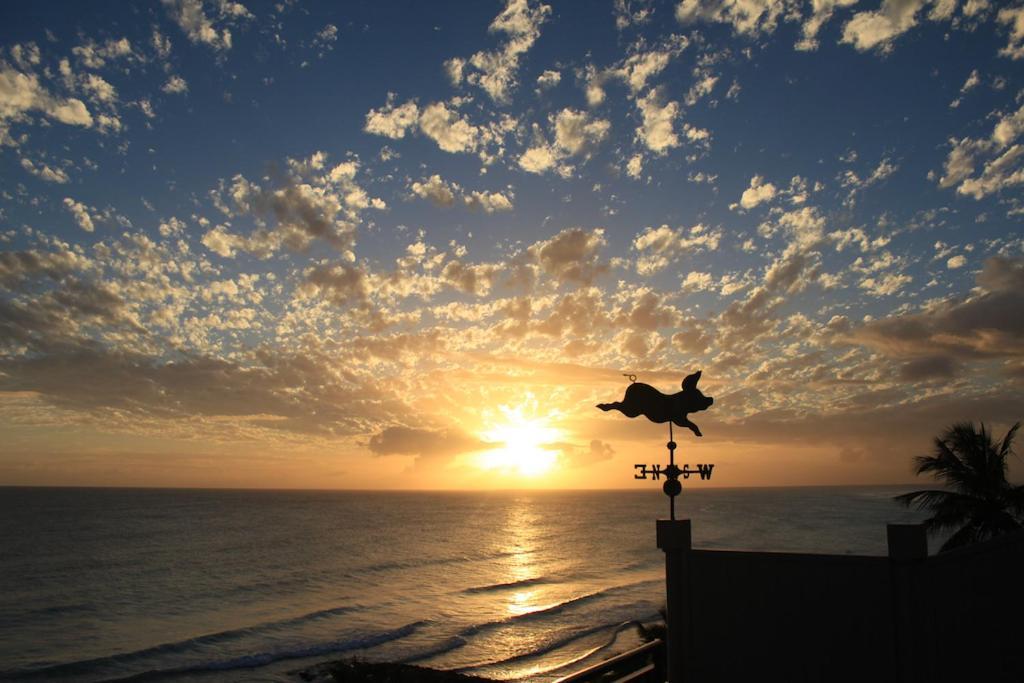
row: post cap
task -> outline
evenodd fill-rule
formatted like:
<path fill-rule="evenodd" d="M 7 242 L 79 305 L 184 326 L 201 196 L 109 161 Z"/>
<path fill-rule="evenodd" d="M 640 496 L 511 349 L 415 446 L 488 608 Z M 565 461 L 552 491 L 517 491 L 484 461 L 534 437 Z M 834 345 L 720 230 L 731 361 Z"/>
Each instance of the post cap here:
<path fill-rule="evenodd" d="M 888 553 L 890 558 L 896 560 L 913 560 L 926 558 L 928 553 L 927 536 L 923 525 L 917 524 L 895 524 L 889 523 L 887 527 Z"/>
<path fill-rule="evenodd" d="M 658 519 L 656 525 L 657 546 L 663 550 L 691 550 L 691 520 L 687 519 L 679 520 Z"/>

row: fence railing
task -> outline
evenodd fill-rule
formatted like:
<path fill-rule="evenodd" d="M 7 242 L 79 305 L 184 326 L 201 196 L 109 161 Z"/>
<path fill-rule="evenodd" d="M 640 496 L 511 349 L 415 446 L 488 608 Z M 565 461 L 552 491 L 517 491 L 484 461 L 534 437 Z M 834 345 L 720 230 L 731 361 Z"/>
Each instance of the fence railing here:
<path fill-rule="evenodd" d="M 664 680 L 662 662 L 664 658 L 664 642 L 658 638 L 642 645 L 597 663 L 558 679 L 554 683 L 592 683 L 596 681 L 607 681 L 611 683 L 637 683 Z"/>

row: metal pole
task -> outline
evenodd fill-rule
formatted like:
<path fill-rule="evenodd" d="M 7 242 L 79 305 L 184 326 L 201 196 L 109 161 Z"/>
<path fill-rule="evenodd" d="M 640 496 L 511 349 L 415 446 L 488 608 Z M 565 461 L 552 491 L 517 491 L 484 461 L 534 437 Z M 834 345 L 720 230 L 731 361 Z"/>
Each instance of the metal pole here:
<path fill-rule="evenodd" d="M 670 466 L 674 466 L 674 456 L 675 444 L 673 436 L 673 425 L 670 419 L 669 424 L 670 437 L 668 446 L 670 457 Z M 670 496 L 670 519 L 675 521 L 675 496 Z"/>

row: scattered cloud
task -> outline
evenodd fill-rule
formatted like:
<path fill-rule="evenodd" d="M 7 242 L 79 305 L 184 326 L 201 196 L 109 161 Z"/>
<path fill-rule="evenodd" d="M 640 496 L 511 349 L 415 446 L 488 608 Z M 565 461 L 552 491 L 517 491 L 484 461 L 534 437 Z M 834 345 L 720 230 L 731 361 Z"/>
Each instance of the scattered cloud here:
<path fill-rule="evenodd" d="M 212 14 L 207 14 L 207 3 L 202 0 L 163 0 L 164 7 L 171 18 L 192 42 L 206 45 L 218 51 L 226 51 L 232 47 L 232 34 L 229 27 L 254 17 L 245 6 L 232 0 L 218 0 L 209 4 L 216 10 Z"/>
<path fill-rule="evenodd" d="M 83 203 L 78 202 L 71 198 L 66 197 L 63 201 L 65 208 L 71 213 L 79 227 L 85 231 L 90 233 L 94 231 L 95 227 L 91 211 L 94 213 L 95 209 L 91 209 Z"/>
<path fill-rule="evenodd" d="M 69 177 L 65 171 L 58 167 L 54 167 L 42 162 L 37 163 L 27 158 L 23 157 L 20 162 L 23 169 L 29 173 L 46 181 L 59 184 L 65 184 L 69 182 Z"/>
<path fill-rule="evenodd" d="M 456 84 L 463 80 L 482 89 L 496 103 L 507 103 L 518 82 L 518 72 L 521 58 L 528 52 L 540 36 L 540 29 L 551 13 L 551 7 L 542 3 L 535 3 L 528 0 L 507 0 L 505 8 L 492 22 L 488 29 L 490 33 L 505 35 L 505 41 L 497 50 L 476 52 L 467 61 L 457 58 L 448 62 L 447 67 L 450 78 Z"/>

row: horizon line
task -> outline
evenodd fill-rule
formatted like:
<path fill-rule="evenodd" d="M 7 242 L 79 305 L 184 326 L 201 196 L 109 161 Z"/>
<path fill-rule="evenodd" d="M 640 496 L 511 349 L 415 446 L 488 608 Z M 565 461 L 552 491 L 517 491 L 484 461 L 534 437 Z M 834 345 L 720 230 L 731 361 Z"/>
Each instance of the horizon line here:
<path fill-rule="evenodd" d="M 484 493 L 519 492 L 539 493 L 578 492 L 637 492 L 643 490 L 638 488 L 532 488 L 519 487 L 479 489 L 450 489 L 430 488 L 418 489 L 396 488 L 324 488 L 292 487 L 288 488 L 258 487 L 174 486 L 84 485 L 0 484 L 0 489 L 51 489 L 88 490 L 142 490 L 165 491 L 241 491 L 264 492 L 314 492 L 337 493 Z M 903 482 L 897 483 L 804 484 L 784 485 L 714 486 L 703 486 L 698 489 L 684 489 L 684 494 L 688 491 L 711 490 L 816 488 L 891 487 L 918 486 L 921 482 Z M 653 492 L 657 489 L 646 489 Z"/>

